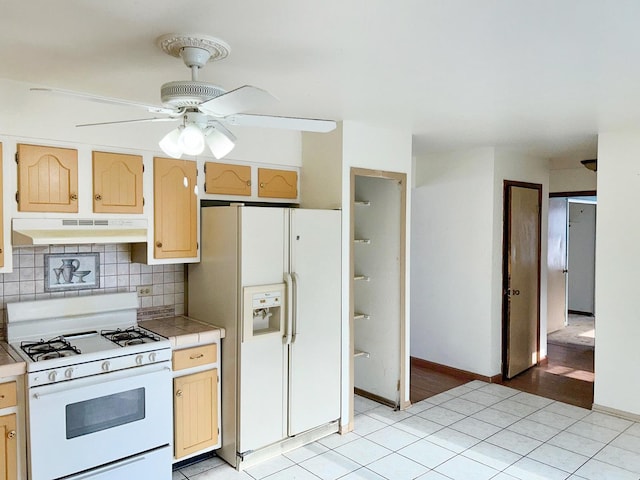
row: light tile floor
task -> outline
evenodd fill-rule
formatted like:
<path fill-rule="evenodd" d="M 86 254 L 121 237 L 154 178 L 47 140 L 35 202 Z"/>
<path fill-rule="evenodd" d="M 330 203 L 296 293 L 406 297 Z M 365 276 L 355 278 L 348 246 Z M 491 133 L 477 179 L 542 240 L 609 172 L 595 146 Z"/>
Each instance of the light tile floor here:
<path fill-rule="evenodd" d="M 640 480 L 640 423 L 576 407 L 495 384 L 474 381 L 414 404 L 405 412 L 395 412 L 363 397 L 355 397 L 355 431 L 343 436 L 335 434 L 239 473 L 217 457 L 174 471 L 172 480 L 222 480 L 233 479 L 256 480 L 403 480 L 408 479 L 431 480 L 510 480 L 582 479 L 593 480 Z"/>

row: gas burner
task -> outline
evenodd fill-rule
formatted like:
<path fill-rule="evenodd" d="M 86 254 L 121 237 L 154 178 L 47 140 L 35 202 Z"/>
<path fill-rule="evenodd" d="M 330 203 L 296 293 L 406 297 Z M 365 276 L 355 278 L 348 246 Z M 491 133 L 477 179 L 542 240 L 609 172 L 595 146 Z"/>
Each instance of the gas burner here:
<path fill-rule="evenodd" d="M 161 338 L 137 327 L 130 327 L 124 330 L 119 329 L 113 330 L 102 330 L 100 335 L 120 346 L 128 346 L 160 341 Z"/>
<path fill-rule="evenodd" d="M 20 346 L 23 351 L 34 361 L 47 360 L 54 358 L 66 357 L 82 353 L 77 347 L 73 346 L 66 340 L 62 337 L 57 337 L 49 340 L 31 341 L 23 341 Z"/>

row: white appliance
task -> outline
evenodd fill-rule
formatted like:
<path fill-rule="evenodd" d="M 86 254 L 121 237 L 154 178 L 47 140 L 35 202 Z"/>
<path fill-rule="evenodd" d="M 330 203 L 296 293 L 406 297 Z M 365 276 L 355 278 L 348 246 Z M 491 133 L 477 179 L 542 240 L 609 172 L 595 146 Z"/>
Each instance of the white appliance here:
<path fill-rule="evenodd" d="M 29 472 L 29 480 L 73 479 L 112 480 L 128 478 L 171 479 L 172 420 L 171 353 L 169 340 L 136 326 L 137 298 L 135 292 L 11 303 L 7 305 L 7 333 L 10 346 L 26 361 L 26 371 Z"/>
<path fill-rule="evenodd" d="M 292 447 L 294 439 L 300 444 L 336 430 L 340 412 L 341 318 L 341 211 L 261 207 L 228 206 L 201 208 L 201 264 L 189 265 L 189 314 L 213 324 L 225 326 L 226 335 L 222 349 L 222 446 L 218 454 L 240 470 Z"/>

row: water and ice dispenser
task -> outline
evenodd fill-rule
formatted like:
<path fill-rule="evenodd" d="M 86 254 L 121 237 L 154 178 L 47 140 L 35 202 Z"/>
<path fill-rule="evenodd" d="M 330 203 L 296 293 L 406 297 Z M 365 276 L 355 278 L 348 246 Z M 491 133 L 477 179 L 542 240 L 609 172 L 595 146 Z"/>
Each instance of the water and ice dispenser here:
<path fill-rule="evenodd" d="M 243 341 L 251 340 L 254 337 L 270 334 L 275 334 L 282 335 L 284 326 L 285 284 L 276 284 L 244 287 L 243 333 Z"/>

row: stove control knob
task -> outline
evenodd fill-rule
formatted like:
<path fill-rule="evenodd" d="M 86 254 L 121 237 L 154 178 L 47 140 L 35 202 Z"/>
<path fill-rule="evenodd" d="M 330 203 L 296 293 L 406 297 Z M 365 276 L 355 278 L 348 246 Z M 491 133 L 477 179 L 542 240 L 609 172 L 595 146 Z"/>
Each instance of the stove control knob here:
<path fill-rule="evenodd" d="M 54 370 L 49 373 L 48 377 L 51 382 L 55 382 L 57 377 L 57 372 Z"/>
<path fill-rule="evenodd" d="M 102 369 L 104 372 L 108 372 L 110 368 L 110 362 L 108 361 L 106 361 L 102 363 Z"/>
<path fill-rule="evenodd" d="M 142 365 L 143 363 L 143 355 L 137 355 L 135 358 L 135 363 L 138 365 Z"/>
<path fill-rule="evenodd" d="M 73 374 L 73 368 L 67 368 L 65 371 L 64 376 L 65 374 L 65 378 L 70 379 L 72 378 Z"/>
<path fill-rule="evenodd" d="M 153 352 L 149 354 L 149 361 L 153 363 L 154 362 L 156 361 L 156 356 L 157 356 L 155 352 Z"/>

